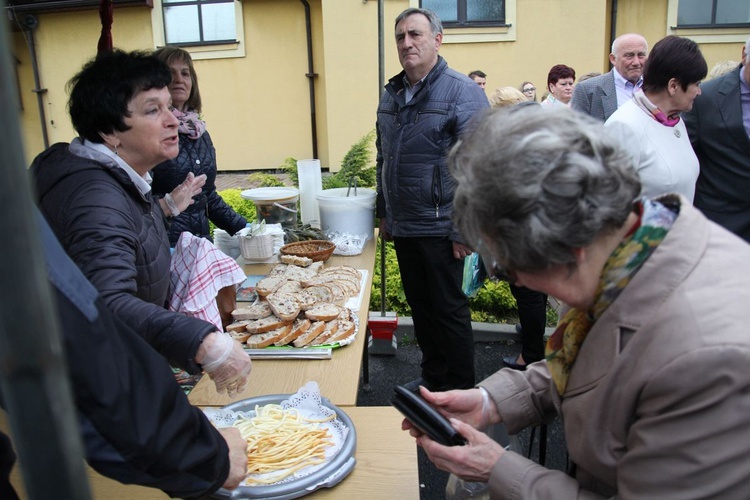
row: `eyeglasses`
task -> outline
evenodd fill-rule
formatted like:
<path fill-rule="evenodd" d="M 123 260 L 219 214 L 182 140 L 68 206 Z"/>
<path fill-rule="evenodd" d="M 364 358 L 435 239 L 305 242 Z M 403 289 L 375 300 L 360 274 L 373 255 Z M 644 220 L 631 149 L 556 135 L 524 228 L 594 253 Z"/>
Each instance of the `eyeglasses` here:
<path fill-rule="evenodd" d="M 524 87 L 523 92 L 532 92 L 536 90 L 536 88 L 535 87 L 531 87 L 529 88 L 525 88 Z"/>
<path fill-rule="evenodd" d="M 511 269 L 501 267 L 494 258 L 488 247 L 483 243 L 482 239 L 479 239 L 476 246 L 477 251 L 482 259 L 488 274 L 490 278 L 507 281 L 510 283 L 516 283 L 518 279 L 515 271 Z"/>

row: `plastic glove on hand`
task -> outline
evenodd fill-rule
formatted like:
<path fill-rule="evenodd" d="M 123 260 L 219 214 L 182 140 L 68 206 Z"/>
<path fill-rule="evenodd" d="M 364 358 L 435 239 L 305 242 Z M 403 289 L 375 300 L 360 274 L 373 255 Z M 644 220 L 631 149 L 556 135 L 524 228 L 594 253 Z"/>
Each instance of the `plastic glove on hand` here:
<path fill-rule="evenodd" d="M 170 194 L 180 212 L 184 211 L 188 206 L 194 203 L 194 197 L 201 193 L 202 189 L 206 182 L 207 177 L 204 173 L 197 177 L 191 172 L 190 172 L 183 183 L 177 186 Z"/>

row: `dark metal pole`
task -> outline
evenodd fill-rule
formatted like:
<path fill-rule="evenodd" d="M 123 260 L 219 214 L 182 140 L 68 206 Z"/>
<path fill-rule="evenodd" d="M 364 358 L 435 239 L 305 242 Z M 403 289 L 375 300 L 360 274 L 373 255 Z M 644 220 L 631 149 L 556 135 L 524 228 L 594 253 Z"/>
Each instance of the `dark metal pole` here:
<path fill-rule="evenodd" d="M 3 299 L 0 303 L 0 387 L 23 473 L 25 487 L 30 499 L 90 499 L 91 495 L 84 466 L 82 449 L 69 380 L 62 352 L 62 345 L 56 321 L 57 315 L 46 275 L 22 145 L 17 103 L 6 23 L 0 23 L 0 103 L 0 122 L 6 124 L 0 138 L 0 168 L 3 180 L 0 184 L 0 199 L 4 199 L 4 212 L 0 220 L 0 234 L 5 236 L 0 252 L 0 287 Z"/>
<path fill-rule="evenodd" d="M 610 48 L 617 36 L 617 22 L 618 0 L 612 0 L 610 18 L 610 42 L 609 40 Z M 612 65 L 610 60 L 609 67 L 611 71 Z"/>
<path fill-rule="evenodd" d="M 44 105 L 43 95 L 47 92 L 47 88 L 42 88 L 40 82 L 40 78 L 35 46 L 34 31 L 38 25 L 38 21 L 37 17 L 31 14 L 26 14 L 23 20 L 17 20 L 22 29 L 24 37 L 26 41 L 30 55 L 34 79 L 34 83 L 35 87 L 32 91 L 36 94 L 39 115 L 44 147 L 45 149 L 49 147 L 49 143 Z"/>
<path fill-rule="evenodd" d="M 310 6 L 307 0 L 300 0 L 305 9 L 305 14 L 307 41 L 308 69 L 307 76 L 309 84 L 309 89 L 311 116 L 311 129 L 312 139 L 313 159 L 318 159 L 318 146 L 316 116 L 315 93 L 315 77 L 317 76 L 314 70 L 311 25 L 311 17 Z"/>
<path fill-rule="evenodd" d="M 385 76 L 384 61 L 384 0 L 378 0 L 378 97 L 381 98 L 384 91 Z M 380 254 L 381 258 L 380 263 L 381 287 L 381 316 L 386 317 L 386 248 L 384 236 L 380 234 Z"/>

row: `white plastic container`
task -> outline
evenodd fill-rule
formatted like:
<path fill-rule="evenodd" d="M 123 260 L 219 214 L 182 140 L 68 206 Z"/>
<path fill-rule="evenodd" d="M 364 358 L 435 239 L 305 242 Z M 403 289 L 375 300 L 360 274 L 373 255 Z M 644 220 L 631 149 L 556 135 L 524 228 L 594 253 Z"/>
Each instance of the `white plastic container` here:
<path fill-rule="evenodd" d="M 317 197 L 319 207 L 322 230 L 328 233 L 335 232 L 360 235 L 365 234 L 369 240 L 374 237 L 374 229 L 376 194 L 375 190 L 364 188 L 357 188 L 355 193 L 355 188 L 336 188 L 322 191 Z"/>
<path fill-rule="evenodd" d="M 241 191 L 242 198 L 251 200 L 255 203 L 257 219 L 260 221 L 265 220 L 267 224 L 272 224 L 279 223 L 284 227 L 294 227 L 297 225 L 299 194 L 299 190 L 293 187 L 263 187 Z"/>

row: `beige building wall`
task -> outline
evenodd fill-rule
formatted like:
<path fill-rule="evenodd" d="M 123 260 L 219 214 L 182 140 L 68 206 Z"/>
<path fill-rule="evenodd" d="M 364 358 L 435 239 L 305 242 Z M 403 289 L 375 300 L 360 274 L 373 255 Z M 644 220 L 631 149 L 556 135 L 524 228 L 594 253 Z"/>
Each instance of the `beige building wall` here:
<path fill-rule="evenodd" d="M 204 104 L 203 114 L 217 149 L 219 170 L 276 169 L 287 157 L 312 158 L 311 118 L 304 5 L 297 0 L 242 0 L 245 57 L 195 60 Z M 445 41 L 440 51 L 451 67 L 465 74 L 478 68 L 488 74 L 487 93 L 500 86 L 518 87 L 523 80 L 533 81 L 542 97 L 549 68 L 561 62 L 573 67 L 579 75 L 592 71 L 607 72 L 612 0 L 506 0 L 516 12 L 510 41 Z M 318 155 L 324 168 L 338 170 L 343 157 L 354 142 L 374 128 L 379 91 L 378 64 L 377 0 L 310 0 L 312 22 Z M 68 141 L 75 135 L 67 115 L 65 84 L 95 52 L 100 30 L 97 11 L 39 14 L 39 26 L 35 33 L 41 87 L 49 89 L 43 98 L 49 142 Z M 651 45 L 670 32 L 670 15 L 674 16 L 675 0 L 618 0 L 616 33 L 637 32 L 644 34 Z M 23 133 L 28 161 L 44 149 L 29 54 L 23 35 L 13 32 L 13 51 L 18 63 Z M 113 37 L 116 46 L 127 50 L 155 48 L 150 7 L 117 8 L 114 14 Z M 393 22 L 398 13 L 418 0 L 388 0 L 384 2 L 385 80 L 400 72 L 393 33 Z M 710 67 L 721 60 L 739 59 L 745 35 L 737 33 L 730 38 L 696 34 Z"/>

